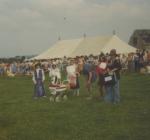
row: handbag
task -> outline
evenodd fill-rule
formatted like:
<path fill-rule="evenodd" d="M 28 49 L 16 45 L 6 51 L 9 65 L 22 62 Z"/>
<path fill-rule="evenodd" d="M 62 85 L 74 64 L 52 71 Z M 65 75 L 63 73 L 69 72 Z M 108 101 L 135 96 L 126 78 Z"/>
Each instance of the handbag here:
<path fill-rule="evenodd" d="M 115 73 L 109 74 L 111 73 L 106 73 L 105 75 L 104 73 L 103 81 L 104 85 L 109 85 L 107 86 L 111 85 L 109 86 L 114 85 L 115 85 L 116 82 Z"/>

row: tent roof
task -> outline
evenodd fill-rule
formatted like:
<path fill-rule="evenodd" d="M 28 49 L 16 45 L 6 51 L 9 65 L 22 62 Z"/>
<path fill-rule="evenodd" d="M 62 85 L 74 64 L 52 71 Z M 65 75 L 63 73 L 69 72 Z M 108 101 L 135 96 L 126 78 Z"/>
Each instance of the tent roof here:
<path fill-rule="evenodd" d="M 97 55 L 101 53 L 99 52 L 109 53 L 111 49 L 116 49 L 117 53 L 124 53 L 135 52 L 136 48 L 132 47 L 123 41 L 119 39 L 116 35 L 112 35 L 114 36 L 107 36 L 89 37 L 79 39 L 67 40 L 65 40 L 59 41 L 51 47 L 46 51 L 36 57 L 32 58 L 33 59 L 44 59 L 57 58 L 61 58 L 65 56 L 68 57 L 74 57 L 84 55 L 91 55 L 89 54 Z"/>
<path fill-rule="evenodd" d="M 56 58 L 60 58 L 65 56 L 69 57 L 67 56 L 72 53 L 79 44 L 80 43 L 82 39 L 76 39 L 72 40 L 65 40 L 59 41 L 51 47 L 49 49 L 33 59 L 45 59 Z"/>
<path fill-rule="evenodd" d="M 78 45 L 74 51 L 70 56 L 74 57 L 77 56 L 85 55 L 89 55 L 91 54 L 96 55 L 100 54 L 101 49 L 111 40 L 111 37 L 97 36 L 99 37 L 94 37 L 86 38 L 82 39 L 82 40 L 79 45 L 79 47 Z"/>
<path fill-rule="evenodd" d="M 103 47 L 101 51 L 105 53 L 107 53 L 111 51 L 112 49 L 116 49 L 117 53 L 126 53 L 135 52 L 136 50 L 137 49 L 129 45 L 120 39 L 116 36 L 113 36 L 109 42 L 104 46 L 106 47 Z"/>

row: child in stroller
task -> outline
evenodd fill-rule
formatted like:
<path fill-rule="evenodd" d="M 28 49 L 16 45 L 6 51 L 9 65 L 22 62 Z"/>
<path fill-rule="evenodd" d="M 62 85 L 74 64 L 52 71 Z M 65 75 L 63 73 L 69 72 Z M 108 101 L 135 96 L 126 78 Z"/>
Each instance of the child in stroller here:
<path fill-rule="evenodd" d="M 61 82 L 61 76 L 60 71 L 58 68 L 57 69 L 55 64 L 53 64 L 51 69 L 50 70 L 49 77 L 50 75 L 51 81 L 49 87 L 50 92 L 51 96 L 50 97 L 50 101 L 60 102 L 62 100 L 67 100 L 68 98 L 66 92 L 68 86 L 66 85 L 68 85 L 68 81 L 65 81 Z"/>

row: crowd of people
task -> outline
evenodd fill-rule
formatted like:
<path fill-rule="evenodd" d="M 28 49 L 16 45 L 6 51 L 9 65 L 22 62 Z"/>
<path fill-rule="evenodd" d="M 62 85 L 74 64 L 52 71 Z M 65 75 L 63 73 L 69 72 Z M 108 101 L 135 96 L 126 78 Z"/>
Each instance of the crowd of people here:
<path fill-rule="evenodd" d="M 80 82 L 79 78 L 81 74 L 85 77 L 86 87 L 88 94 L 87 100 L 92 98 L 92 89 L 93 83 L 97 82 L 99 87 L 100 95 L 106 102 L 110 102 L 115 104 L 120 102 L 119 82 L 120 78 L 120 73 L 133 72 L 150 73 L 150 51 L 138 50 L 134 53 L 130 53 L 126 55 L 124 54 L 117 54 L 115 49 L 109 53 L 105 54 L 101 53 L 100 55 L 96 56 L 91 55 L 89 56 L 84 56 L 73 58 L 69 58 L 65 57 L 62 59 L 55 59 L 39 61 L 27 61 L 22 63 L 18 62 L 14 62 L 10 64 L 6 63 L 0 63 L 0 74 L 1 76 L 5 75 L 13 77 L 19 75 L 27 75 L 32 76 L 32 79 L 35 86 L 35 91 L 34 96 L 35 98 L 43 96 L 46 97 L 44 88 L 45 72 L 49 73 L 49 76 L 52 84 L 60 84 L 62 80 L 62 75 L 64 75 L 69 82 L 70 89 L 73 89 L 75 95 L 80 96 Z"/>
<path fill-rule="evenodd" d="M 147 67 L 148 65 L 149 67 L 150 55 L 150 51 L 141 50 L 137 50 L 136 53 L 123 54 L 119 54 L 118 56 L 121 62 L 122 68 L 124 70 L 127 72 L 143 72 L 145 69 L 145 72 L 148 72 Z M 17 62 L 17 61 L 10 63 L 5 62 L 0 62 L 0 76 L 7 75 L 7 73 L 11 73 L 15 75 L 31 75 L 33 70 L 34 70 L 35 66 L 36 63 L 40 61 L 32 60 L 31 61 L 21 62 Z M 57 65 L 60 69 L 62 71 L 69 62 L 71 58 L 67 58 L 65 57 L 61 59 L 41 60 L 40 62 L 44 70 L 45 71 L 49 70 L 47 69 L 53 64 L 51 63 L 56 63 Z M 74 58 L 79 60 L 79 66 L 81 62 L 80 62 L 82 59 L 83 63 L 87 60 L 95 61 L 94 62 L 96 65 L 102 56 L 105 56 L 108 60 L 109 58 L 109 53 L 105 54 L 102 53 L 98 56 L 92 56 L 94 55 L 78 57 Z"/>

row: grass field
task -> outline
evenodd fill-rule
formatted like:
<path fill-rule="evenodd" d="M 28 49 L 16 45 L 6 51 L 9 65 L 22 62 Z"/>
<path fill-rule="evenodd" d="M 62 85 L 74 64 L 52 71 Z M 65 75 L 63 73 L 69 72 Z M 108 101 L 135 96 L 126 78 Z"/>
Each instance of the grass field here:
<path fill-rule="evenodd" d="M 76 97 L 70 96 L 69 100 L 59 103 L 49 102 L 49 98 L 42 98 L 36 100 L 32 99 L 33 87 L 32 82 L 30 77 L 19 77 L 13 78 L 1 77 L 0 80 L 0 140 L 150 140 L 150 75 L 146 75 L 130 74 L 131 75 L 122 76 L 121 83 L 121 103 L 118 105 L 107 104 L 104 102 L 99 100 L 98 87 L 93 90 L 94 96 L 92 100 L 86 100 L 87 93 L 84 87 L 84 81 L 82 76 L 81 79 L 81 93 L 80 97 Z M 45 88 L 46 86 L 47 96 L 49 96 L 47 85 L 48 85 L 48 81 L 46 81 Z"/>

